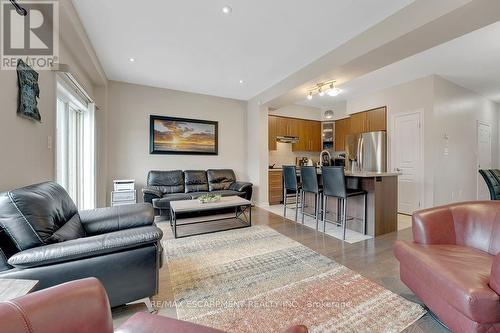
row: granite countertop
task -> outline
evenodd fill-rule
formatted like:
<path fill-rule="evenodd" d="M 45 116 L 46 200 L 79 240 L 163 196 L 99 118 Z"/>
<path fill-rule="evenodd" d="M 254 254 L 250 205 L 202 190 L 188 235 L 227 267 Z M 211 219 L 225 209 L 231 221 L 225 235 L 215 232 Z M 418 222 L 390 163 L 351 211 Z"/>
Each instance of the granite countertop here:
<path fill-rule="evenodd" d="M 361 172 L 356 172 L 346 171 L 345 174 L 346 176 L 355 177 L 362 177 L 366 178 L 379 177 L 386 177 L 397 176 L 401 175 L 401 173 L 395 172 L 380 172 L 382 173 L 374 172 L 365 172 L 359 171 Z"/>
<path fill-rule="evenodd" d="M 376 172 L 369 172 L 359 171 L 355 172 L 347 171 L 345 173 L 346 176 L 351 177 L 374 178 L 372 177 L 388 177 L 397 176 L 401 175 L 401 173 L 395 172 L 384 172 L 380 173 Z M 275 167 L 276 168 L 269 169 L 268 168 L 269 172 L 281 172 L 283 168 L 279 168 Z M 317 173 L 321 175 L 321 171 L 318 167 Z"/>

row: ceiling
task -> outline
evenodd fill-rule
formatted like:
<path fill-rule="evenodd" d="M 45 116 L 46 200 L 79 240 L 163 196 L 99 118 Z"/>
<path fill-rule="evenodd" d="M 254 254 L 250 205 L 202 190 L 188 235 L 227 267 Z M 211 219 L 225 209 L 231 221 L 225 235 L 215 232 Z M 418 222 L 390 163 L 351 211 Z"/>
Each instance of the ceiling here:
<path fill-rule="evenodd" d="M 476 92 L 500 104 L 500 44 L 497 40 L 500 35 L 500 22 L 491 25 L 395 63 L 355 79 L 341 86 L 343 90 L 342 94 L 334 98 L 327 96 L 320 97 L 316 96 L 311 100 L 304 99 L 296 104 L 322 108 L 327 108 L 342 100 L 350 99 L 413 80 L 419 78 L 434 74 L 438 75 L 461 86 Z"/>
<path fill-rule="evenodd" d="M 129 0 L 109 0 L 96 2 L 92 0 L 72 0 L 75 6 L 106 74 L 108 79 L 172 89 L 246 100 L 251 98 L 411 3 L 414 0 L 312 0 L 308 1 L 294 0 L 251 0 L 186 0 L 180 1 L 152 0 L 141 2 Z M 221 9 L 228 4 L 232 9 L 232 13 L 225 15 Z"/>

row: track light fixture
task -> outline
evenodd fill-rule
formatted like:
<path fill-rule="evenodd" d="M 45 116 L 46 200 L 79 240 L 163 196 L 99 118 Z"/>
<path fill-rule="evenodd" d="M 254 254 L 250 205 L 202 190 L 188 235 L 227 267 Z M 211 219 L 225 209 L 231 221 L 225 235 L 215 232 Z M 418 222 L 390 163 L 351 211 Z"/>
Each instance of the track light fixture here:
<path fill-rule="evenodd" d="M 319 83 L 314 87 L 308 90 L 307 100 L 311 100 L 312 99 L 314 94 L 315 95 L 324 96 L 326 92 L 327 95 L 334 97 L 338 95 L 343 91 L 335 86 L 336 81 L 332 80 L 333 81 L 322 82 L 324 83 Z"/>

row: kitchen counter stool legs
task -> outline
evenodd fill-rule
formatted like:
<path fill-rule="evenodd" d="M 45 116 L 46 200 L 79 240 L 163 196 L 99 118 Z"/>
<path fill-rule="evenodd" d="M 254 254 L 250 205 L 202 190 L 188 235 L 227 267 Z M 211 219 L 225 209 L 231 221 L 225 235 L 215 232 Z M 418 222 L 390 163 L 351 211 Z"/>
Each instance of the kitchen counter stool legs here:
<path fill-rule="evenodd" d="M 347 189 L 346 184 L 345 175 L 343 167 L 323 167 L 322 171 L 325 201 L 327 197 L 334 197 L 338 199 L 340 204 L 342 233 L 342 238 L 344 241 L 346 237 L 347 221 L 347 206 L 348 198 L 363 195 L 363 227 L 362 225 L 363 232 L 366 236 L 367 196 L 367 192 L 360 189 Z M 324 229 L 325 231 L 326 217 L 326 211 L 323 217 Z"/>
<path fill-rule="evenodd" d="M 297 181 L 297 172 L 295 166 L 283 166 L 283 189 L 284 195 L 283 199 L 284 205 L 284 217 L 286 218 L 288 199 L 289 198 L 295 197 L 295 221 L 296 223 L 298 218 L 299 202 L 299 195 L 302 203 L 302 198 L 301 185 Z"/>
<path fill-rule="evenodd" d="M 317 176 L 316 168 L 309 166 L 303 166 L 300 170 L 301 179 L 302 187 L 302 225 L 304 222 L 304 216 L 306 213 L 304 212 L 305 200 L 305 193 L 309 193 L 314 194 L 314 202 L 315 208 L 313 217 L 316 219 L 316 230 L 318 230 L 320 216 L 323 212 L 322 207 L 322 190 L 319 186 Z"/>

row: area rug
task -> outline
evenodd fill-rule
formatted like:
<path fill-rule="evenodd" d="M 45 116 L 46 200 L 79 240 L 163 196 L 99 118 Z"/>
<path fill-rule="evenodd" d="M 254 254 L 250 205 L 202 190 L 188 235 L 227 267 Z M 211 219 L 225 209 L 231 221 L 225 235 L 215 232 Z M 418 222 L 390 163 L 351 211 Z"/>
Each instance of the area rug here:
<path fill-rule="evenodd" d="M 257 226 L 249 228 L 164 241 L 163 245 L 175 299 L 178 318 L 230 332 L 282 332 L 291 325 L 303 324 L 309 327 L 310 332 L 400 332 L 425 314 L 425 310 L 419 305 L 407 300 L 326 257 L 321 255 L 268 227 Z"/>

